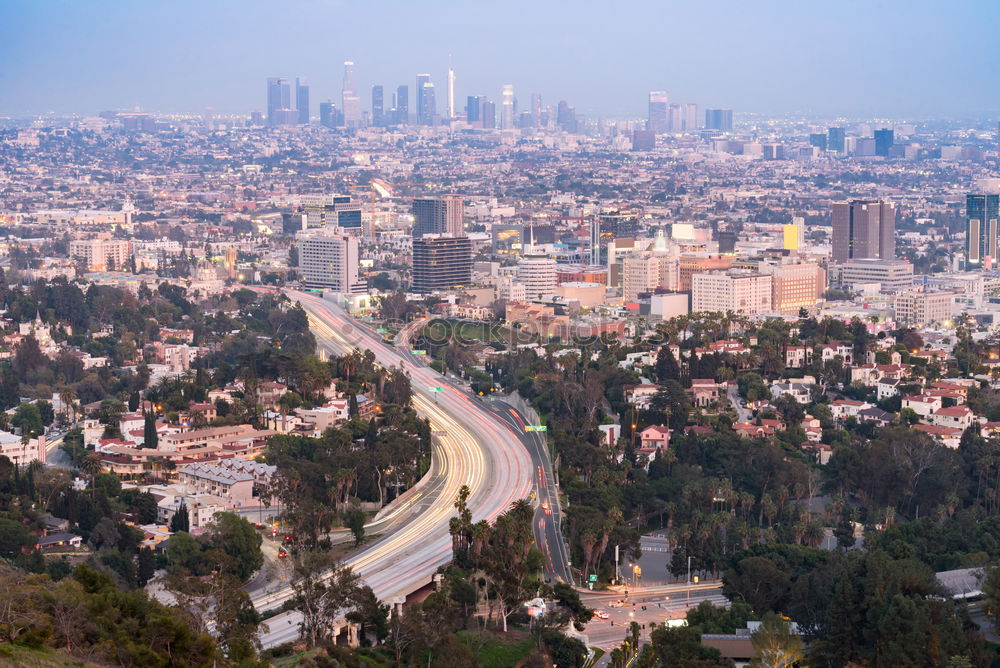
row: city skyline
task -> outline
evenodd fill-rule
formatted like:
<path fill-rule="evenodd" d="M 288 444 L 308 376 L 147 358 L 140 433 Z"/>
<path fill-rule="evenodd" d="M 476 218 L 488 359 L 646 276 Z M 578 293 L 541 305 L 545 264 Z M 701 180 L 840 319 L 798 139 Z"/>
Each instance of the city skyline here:
<path fill-rule="evenodd" d="M 498 100 L 505 83 L 520 92 L 522 108 L 536 92 L 549 104 L 569 99 L 582 114 L 613 118 L 644 117 L 649 90 L 667 90 L 671 99 L 696 102 L 703 108 L 728 108 L 746 112 L 911 118 L 995 116 L 1000 108 L 1000 91 L 975 84 L 988 79 L 997 50 L 988 34 L 1000 9 L 984 2 L 969 2 L 942 13 L 933 2 L 893 3 L 873 7 L 850 1 L 833 13 L 776 0 L 749 9 L 739 3 L 721 2 L 707 8 L 640 2 L 626 15 L 609 14 L 594 3 L 582 3 L 573 14 L 539 6 L 488 15 L 448 2 L 431 3 L 446 11 L 436 13 L 393 1 L 376 11 L 352 2 L 293 5 L 265 21 L 241 4 L 222 2 L 203 7 L 182 1 L 166 7 L 110 2 L 104 14 L 68 3 L 19 6 L 9 12 L 0 57 L 7 63 L 5 89 L 18 91 L 15 98 L 0 99 L 0 113 L 13 116 L 52 112 L 88 115 L 104 109 L 140 108 L 151 111 L 197 113 L 210 106 L 219 114 L 245 113 L 261 107 L 258 81 L 267 76 L 301 76 L 310 82 L 313 102 L 340 97 L 343 61 L 356 62 L 355 89 L 362 92 L 361 109 L 369 108 L 368 92 L 373 84 L 396 88 L 424 71 L 443 93 L 448 83 L 449 54 L 456 74 L 455 99 L 482 94 Z M 297 48 L 261 49 L 252 46 L 284 34 Z M 332 25 L 339 26 L 335 48 L 318 48 L 326 41 L 315 39 Z M 896 32 L 898 39 L 878 39 L 879 30 Z M 511 38 L 531 48 L 509 48 Z M 160 29 L 153 35 L 145 27 L 156 24 Z"/>

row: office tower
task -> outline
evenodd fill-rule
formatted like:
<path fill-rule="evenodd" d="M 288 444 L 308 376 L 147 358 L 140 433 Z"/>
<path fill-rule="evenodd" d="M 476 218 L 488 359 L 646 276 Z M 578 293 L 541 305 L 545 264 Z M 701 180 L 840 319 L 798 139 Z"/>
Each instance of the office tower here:
<path fill-rule="evenodd" d="M 397 87 L 396 95 L 394 123 L 402 125 L 409 123 L 408 104 L 409 100 L 408 85 L 401 85 Z"/>
<path fill-rule="evenodd" d="M 664 91 L 650 91 L 648 98 L 648 110 L 647 129 L 654 131 L 656 133 L 662 133 L 668 131 L 668 94 Z"/>
<path fill-rule="evenodd" d="M 356 237 L 326 232 L 305 232 L 297 235 L 297 244 L 299 251 L 299 265 L 304 284 L 308 287 L 329 289 L 342 294 L 360 294 L 367 291 L 367 283 L 359 278 L 359 243 Z"/>
<path fill-rule="evenodd" d="M 949 328 L 956 313 L 956 292 L 948 291 L 930 292 L 906 291 L 895 296 L 893 302 L 894 315 L 899 327 L 909 327 L 922 328 L 931 326 L 935 324 L 946 324 Z"/>
<path fill-rule="evenodd" d="M 436 112 L 436 106 L 432 109 L 426 98 L 429 92 L 433 95 L 433 90 L 429 74 L 423 73 L 416 76 L 416 100 L 417 122 L 422 125 L 430 125 L 433 121 L 433 117 Z"/>
<path fill-rule="evenodd" d="M 828 128 L 827 137 L 827 150 L 843 153 L 845 150 L 845 144 L 846 132 L 844 127 L 832 127 Z"/>
<path fill-rule="evenodd" d="M 654 150 L 656 143 L 656 134 L 652 129 L 640 130 L 637 129 L 632 132 L 632 150 L 637 151 L 645 151 Z"/>
<path fill-rule="evenodd" d="M 818 148 L 822 151 L 826 151 L 828 144 L 828 138 L 826 133 L 812 133 L 808 136 L 810 145 Z"/>
<path fill-rule="evenodd" d="M 411 288 L 414 292 L 427 293 L 436 290 L 446 290 L 461 286 L 465 286 L 471 284 L 472 252 L 471 240 L 466 236 L 456 237 L 437 235 L 432 235 L 413 239 L 413 278 Z"/>
<path fill-rule="evenodd" d="M 832 203 L 832 258 L 834 262 L 842 263 L 855 259 L 874 259 L 891 260 L 895 258 L 895 206 L 892 202 L 861 200 L 848 202 Z"/>
<path fill-rule="evenodd" d="M 439 198 L 415 198 L 412 205 L 412 213 L 414 217 L 412 236 L 416 238 L 431 234 L 447 234 L 453 236 L 460 236 L 464 234 L 464 201 L 461 196 L 451 195 Z"/>
<path fill-rule="evenodd" d="M 360 102 L 360 98 L 356 93 L 354 85 L 354 62 L 345 60 L 342 90 L 342 112 L 344 116 L 345 126 L 354 128 L 360 126 L 362 119 Z"/>
<path fill-rule="evenodd" d="M 683 112 L 681 104 L 671 103 L 668 108 L 667 119 L 667 132 L 681 132 L 683 125 Z"/>
<path fill-rule="evenodd" d="M 793 217 L 793 223 L 783 225 L 783 250 L 796 251 L 804 248 L 804 218 L 800 217 Z"/>
<path fill-rule="evenodd" d="M 683 130 L 687 132 L 692 132 L 698 129 L 698 105 L 694 103 L 688 103 L 684 105 L 684 115 Z"/>
<path fill-rule="evenodd" d="M 557 123 L 565 132 L 575 133 L 579 130 L 576 114 L 574 108 L 568 105 L 567 101 L 559 101 L 557 108 Z"/>
<path fill-rule="evenodd" d="M 706 109 L 705 116 L 705 128 L 725 132 L 732 132 L 733 128 L 733 113 L 731 109 Z"/>
<path fill-rule="evenodd" d="M 484 96 L 480 96 L 480 106 L 482 121 L 482 127 L 485 129 L 495 129 L 496 125 L 496 106 L 497 105 Z"/>
<path fill-rule="evenodd" d="M 590 221 L 589 230 L 589 241 L 590 261 L 591 265 L 600 265 L 602 253 L 601 248 L 601 234 L 600 221 L 597 216 L 592 216 Z"/>
<path fill-rule="evenodd" d="M 530 300 L 539 299 L 553 295 L 557 286 L 556 263 L 555 259 L 542 255 L 527 255 L 519 261 L 517 269 L 517 282 L 524 286 L 526 299 Z"/>
<path fill-rule="evenodd" d="M 502 89 L 501 114 L 501 130 L 514 129 L 515 108 L 513 84 L 505 84 Z"/>
<path fill-rule="evenodd" d="M 738 270 L 694 274 L 691 278 L 692 303 L 691 312 L 719 312 L 724 313 L 728 311 L 750 315 L 770 312 L 772 308 L 772 276 L 758 273 Z"/>
<path fill-rule="evenodd" d="M 455 118 L 455 73 L 449 61 L 449 66 L 447 78 L 447 111 L 449 121 Z"/>
<path fill-rule="evenodd" d="M 297 120 L 298 124 L 308 124 L 310 111 L 309 98 L 309 86 L 306 80 L 302 78 L 296 78 L 295 88 L 296 92 L 296 100 Z"/>
<path fill-rule="evenodd" d="M 891 129 L 882 129 L 874 131 L 875 152 L 875 156 L 888 157 L 890 149 L 894 142 L 894 131 Z"/>
<path fill-rule="evenodd" d="M 214 109 L 211 107 L 206 107 L 203 112 L 202 118 L 203 124 L 204 129 L 210 132 L 215 129 L 214 116 Z"/>
<path fill-rule="evenodd" d="M 466 119 L 468 123 L 473 124 L 481 121 L 481 117 L 480 98 L 476 96 L 468 96 L 466 106 Z"/>
<path fill-rule="evenodd" d="M 344 116 L 342 110 L 338 109 L 334 103 L 328 101 L 319 104 L 320 124 L 326 127 L 335 128 L 344 126 Z"/>
<path fill-rule="evenodd" d="M 718 247 L 718 252 L 721 254 L 731 254 L 735 253 L 735 248 L 737 240 L 737 234 L 732 231 L 719 231 L 716 236 Z"/>
<path fill-rule="evenodd" d="M 531 100 L 532 107 L 531 111 L 532 117 L 532 125 L 537 128 L 542 126 L 542 100 L 541 95 L 533 92 Z"/>
<path fill-rule="evenodd" d="M 250 116 L 250 125 L 255 126 L 260 126 L 264 125 L 265 119 L 264 113 L 259 110 L 252 110 Z"/>
<path fill-rule="evenodd" d="M 971 268 L 985 267 L 990 268 L 996 266 L 998 258 L 998 243 L 1000 243 L 1000 234 L 998 234 L 998 222 L 1000 222 L 1000 195 L 994 194 L 968 194 L 966 207 L 967 211 L 966 267 Z"/>
<path fill-rule="evenodd" d="M 638 214 L 632 211 L 627 210 L 599 214 L 599 217 L 602 235 L 609 235 L 609 238 L 637 238 L 639 229 L 638 220 Z"/>
<path fill-rule="evenodd" d="M 267 119 L 267 125 L 272 126 L 283 125 L 287 117 L 286 113 L 290 108 L 291 99 L 290 85 L 287 79 L 274 77 L 266 79 Z"/>
<path fill-rule="evenodd" d="M 371 112 L 372 126 L 381 127 L 385 125 L 384 102 L 384 94 L 382 85 L 375 85 L 372 88 L 371 101 L 372 107 Z"/>

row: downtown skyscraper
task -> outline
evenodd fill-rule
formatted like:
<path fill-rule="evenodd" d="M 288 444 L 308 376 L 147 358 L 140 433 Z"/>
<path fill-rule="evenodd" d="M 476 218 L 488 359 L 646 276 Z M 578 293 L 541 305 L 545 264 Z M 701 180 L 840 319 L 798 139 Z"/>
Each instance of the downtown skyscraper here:
<path fill-rule="evenodd" d="M 653 91 L 649 92 L 648 107 L 647 129 L 660 133 L 666 132 L 668 127 L 668 94 L 664 91 Z"/>
<path fill-rule="evenodd" d="M 432 125 L 434 121 L 434 117 L 437 113 L 434 86 L 430 81 L 430 74 L 425 73 L 417 74 L 416 81 L 416 94 L 417 122 L 421 125 Z"/>
<path fill-rule="evenodd" d="M 406 125 L 409 121 L 409 90 L 407 85 L 399 85 L 396 90 L 393 108 L 393 123 L 397 125 Z"/>
<path fill-rule="evenodd" d="M 381 127 L 387 124 L 385 122 L 384 97 L 384 90 L 382 85 L 375 85 L 372 87 L 371 100 L 371 122 L 374 127 Z"/>
<path fill-rule="evenodd" d="M 447 115 L 449 121 L 455 118 L 455 72 L 449 61 L 449 65 L 447 77 Z"/>
<path fill-rule="evenodd" d="M 502 89 L 501 108 L 501 130 L 513 129 L 515 125 L 514 121 L 515 117 L 515 102 L 513 85 L 509 84 L 505 84 Z"/>
<path fill-rule="evenodd" d="M 296 107 L 298 119 L 298 123 L 305 125 L 309 123 L 310 115 L 309 86 L 306 80 L 302 78 L 296 78 Z"/>
<path fill-rule="evenodd" d="M 267 125 L 271 127 L 293 123 L 297 120 L 297 114 L 291 107 L 291 89 L 289 81 L 285 78 L 271 77 L 266 80 L 266 95 Z"/>
<path fill-rule="evenodd" d="M 354 85 L 354 65 L 353 61 L 345 61 L 342 88 L 342 110 L 344 115 L 345 125 L 350 128 L 355 128 L 361 126 L 362 116 L 361 111 L 360 98 L 356 93 Z"/>

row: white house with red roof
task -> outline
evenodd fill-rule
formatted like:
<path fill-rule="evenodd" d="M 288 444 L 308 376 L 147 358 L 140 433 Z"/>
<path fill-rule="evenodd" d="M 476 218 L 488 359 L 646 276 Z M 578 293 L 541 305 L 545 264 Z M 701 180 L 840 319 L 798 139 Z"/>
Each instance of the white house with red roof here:
<path fill-rule="evenodd" d="M 943 399 L 940 397 L 929 396 L 921 394 L 922 395 L 913 395 L 907 396 L 902 399 L 902 408 L 908 408 L 914 411 L 915 413 L 923 418 L 929 418 L 931 414 L 939 410 L 943 407 Z"/>
<path fill-rule="evenodd" d="M 976 416 L 968 406 L 964 405 L 960 405 L 940 408 L 931 415 L 929 420 L 933 424 L 944 427 L 959 429 L 963 431 L 969 428 L 975 422 Z"/>

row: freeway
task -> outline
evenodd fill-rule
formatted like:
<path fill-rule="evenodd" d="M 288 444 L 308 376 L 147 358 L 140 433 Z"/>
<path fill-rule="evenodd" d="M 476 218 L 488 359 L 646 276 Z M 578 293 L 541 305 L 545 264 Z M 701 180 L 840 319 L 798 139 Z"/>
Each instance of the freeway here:
<path fill-rule="evenodd" d="M 431 469 L 422 485 L 405 505 L 380 520 L 381 537 L 346 561 L 383 601 L 393 602 L 429 583 L 435 570 L 451 561 L 451 538 L 447 527 L 454 512 L 453 504 L 461 486 L 467 485 L 472 492 L 468 503 L 475 522 L 481 519 L 493 520 L 515 501 L 530 496 L 534 473 L 530 457 L 520 442 L 479 404 L 434 371 L 405 359 L 396 349 L 383 343 L 382 338 L 353 320 L 334 303 L 311 294 L 287 290 L 288 297 L 299 302 L 309 315 L 311 328 L 320 346 L 335 353 L 357 348 L 371 350 L 382 368 L 401 367 L 411 376 L 415 409 L 430 420 L 434 439 Z M 291 638 L 298 624 L 293 615 L 273 620 L 271 632 L 261 638 L 267 647 Z M 259 610 L 276 608 L 291 597 L 290 587 L 282 586 L 275 591 L 258 593 L 252 600 Z"/>
<path fill-rule="evenodd" d="M 472 397 L 510 430 L 521 441 L 531 457 L 534 469 L 533 484 L 535 515 L 533 519 L 533 531 L 536 544 L 542 552 L 545 559 L 545 581 L 560 581 L 573 583 L 569 554 L 561 530 L 561 512 L 557 487 L 546 437 L 542 432 L 526 432 L 527 418 L 511 405 L 492 396 L 484 399 Z M 413 337 L 430 319 L 425 317 L 407 323 L 396 336 L 394 342 L 400 354 L 414 364 L 426 364 L 426 356 L 415 356 L 409 348 Z"/>

